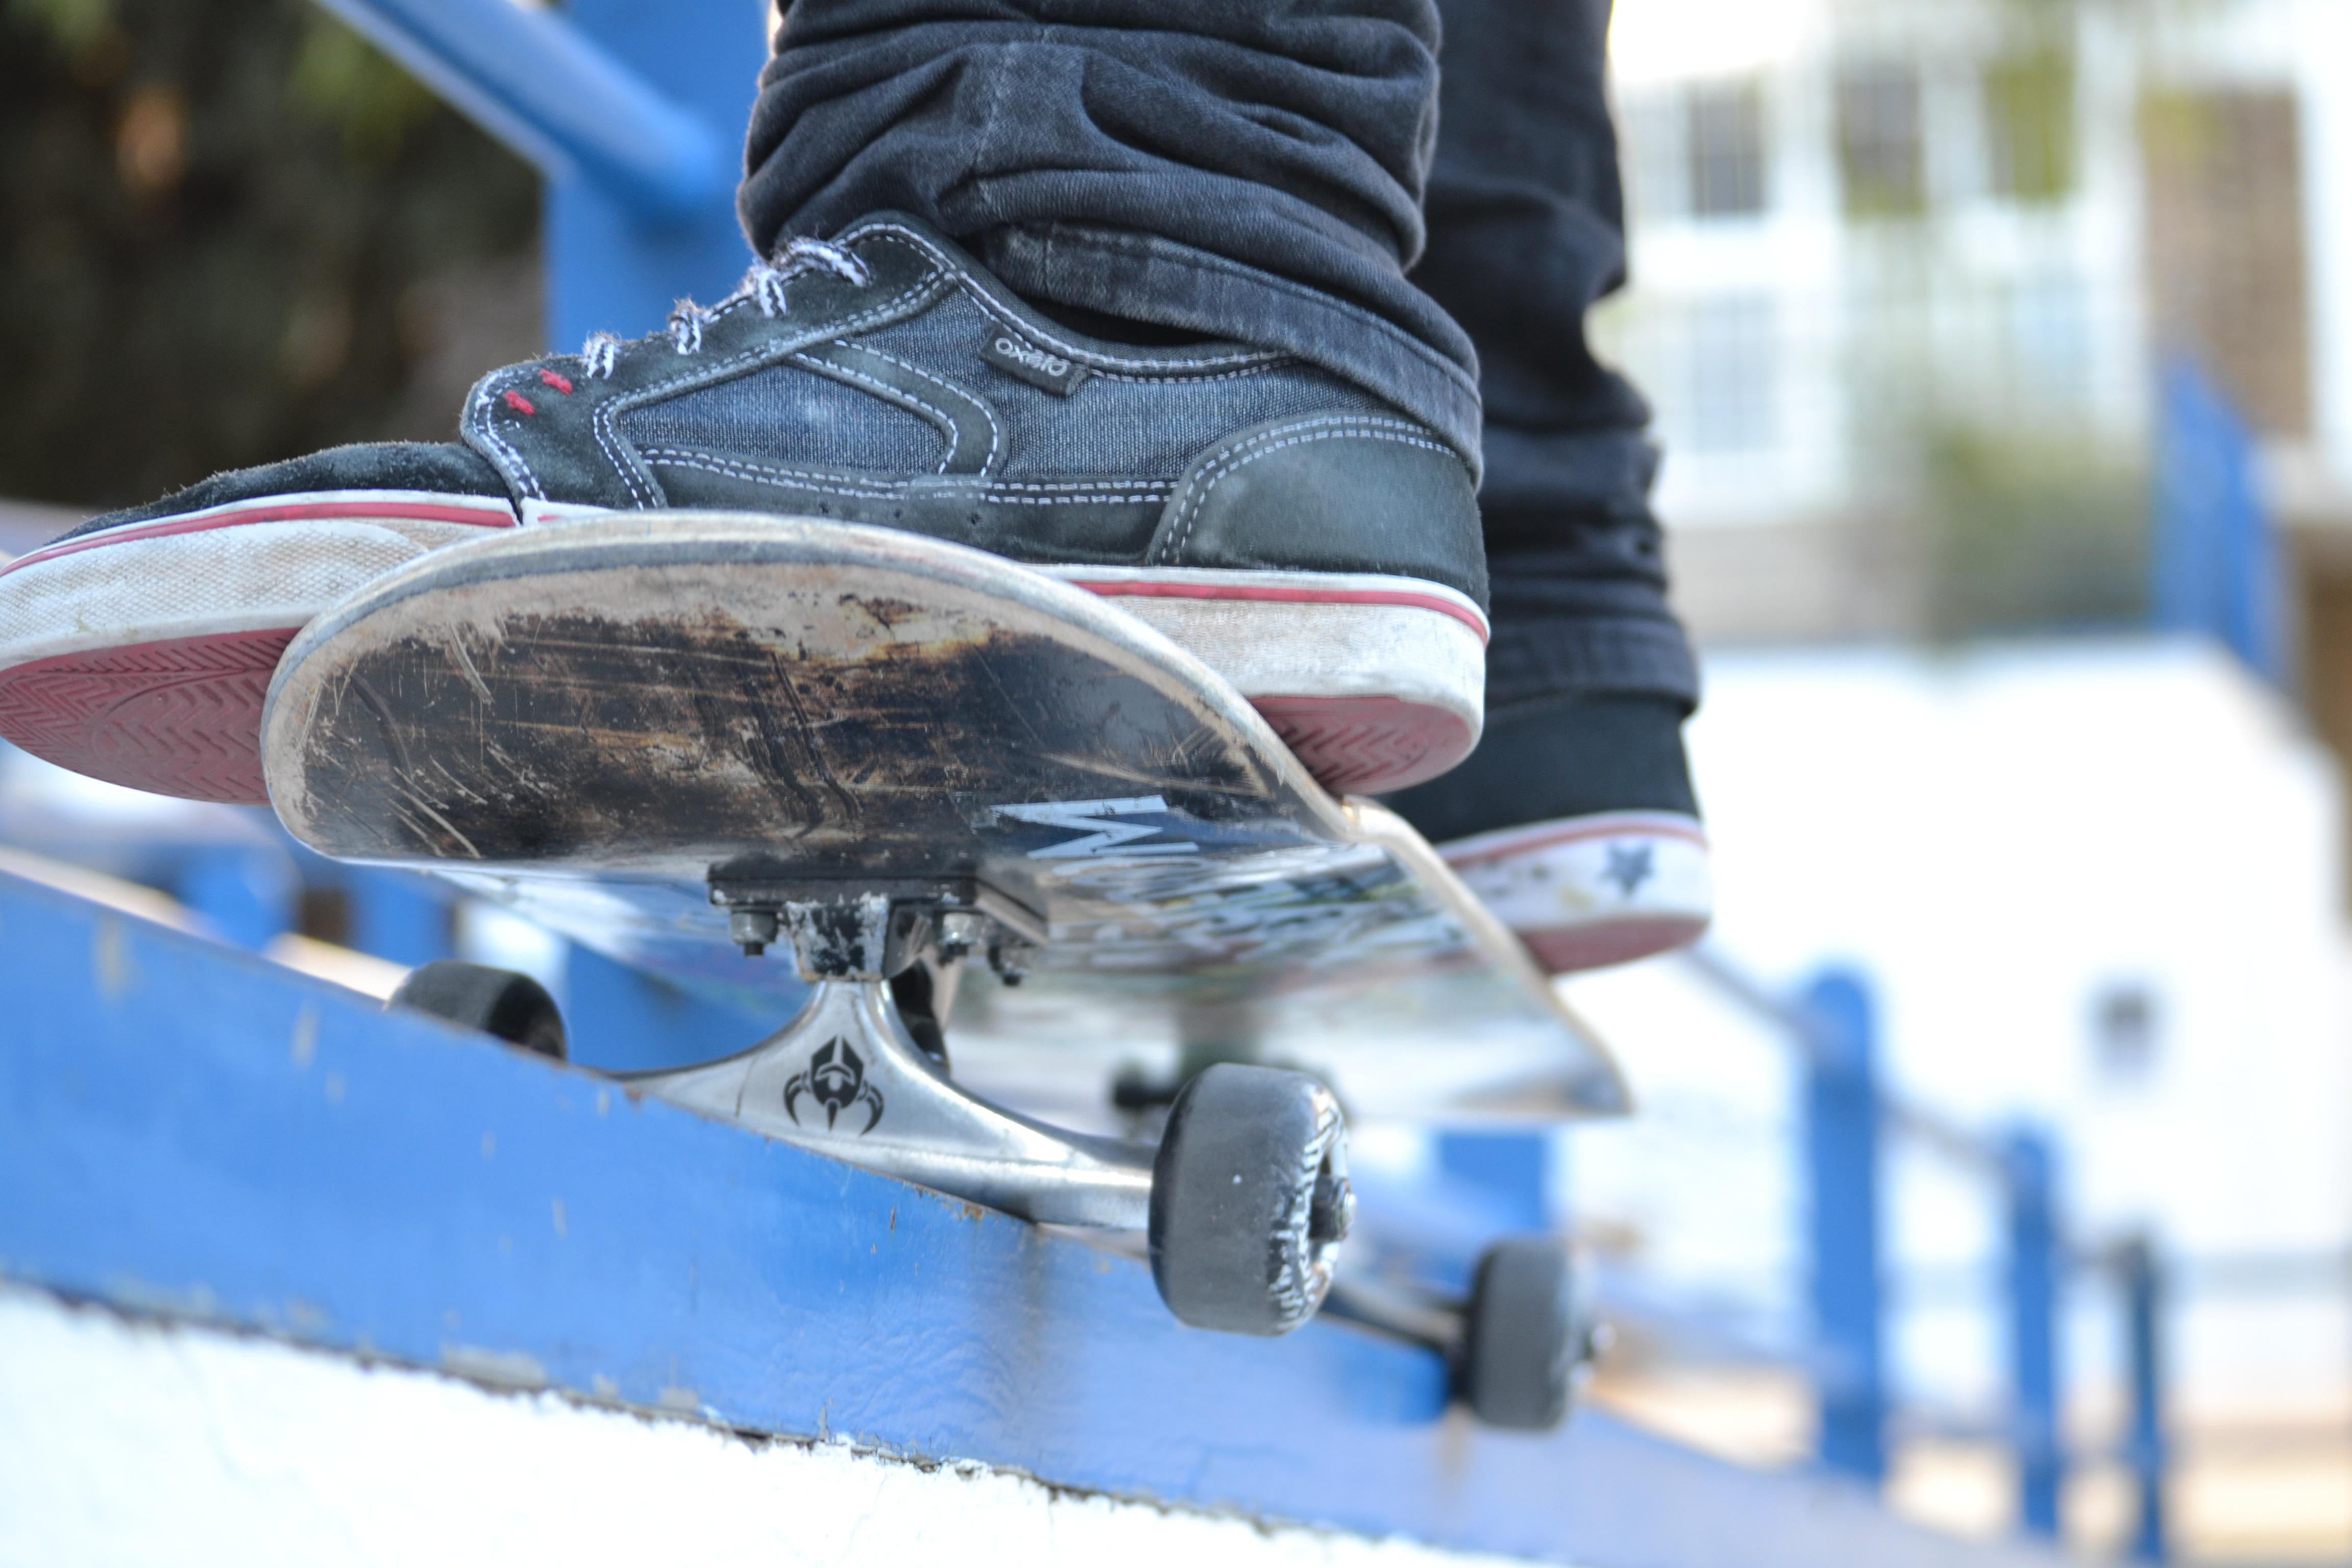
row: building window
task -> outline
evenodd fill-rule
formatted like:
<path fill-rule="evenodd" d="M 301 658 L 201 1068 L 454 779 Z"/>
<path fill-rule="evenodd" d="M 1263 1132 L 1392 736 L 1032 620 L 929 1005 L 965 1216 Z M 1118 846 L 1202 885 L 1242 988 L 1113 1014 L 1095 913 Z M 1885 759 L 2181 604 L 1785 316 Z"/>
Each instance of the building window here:
<path fill-rule="evenodd" d="M 1925 212 L 1927 202 L 1921 130 L 1921 91 L 1917 74 L 1904 67 L 1880 66 L 1850 69 L 1842 76 L 1837 89 L 1837 132 L 1844 211 L 1853 217 L 1913 216 Z"/>
<path fill-rule="evenodd" d="M 2082 413 L 2090 399 L 2093 348 L 2086 290 L 2081 279 L 2063 277 L 2026 280 L 2011 284 L 2004 292 L 2010 368 L 2006 403 L 2011 412 L 2034 419 L 2054 412 Z"/>
<path fill-rule="evenodd" d="M 1748 80 L 1699 85 L 1688 95 L 1686 138 L 1690 212 L 1698 218 L 1759 215 L 1766 206 L 1766 146 L 1762 92 L 1759 82 Z"/>
<path fill-rule="evenodd" d="M 2071 51 L 2044 47 L 1994 61 L 1987 68 L 1983 81 L 1984 121 L 1987 134 L 1988 184 L 1993 195 L 2024 202 L 2049 202 L 2072 193 L 2075 179 L 2074 61 Z"/>
<path fill-rule="evenodd" d="M 1686 107 L 1680 92 L 1654 92 L 1625 99 L 1619 109 L 1622 159 L 1629 177 L 1629 195 L 1636 222 L 1667 221 L 1685 216 L 1687 210 Z"/>

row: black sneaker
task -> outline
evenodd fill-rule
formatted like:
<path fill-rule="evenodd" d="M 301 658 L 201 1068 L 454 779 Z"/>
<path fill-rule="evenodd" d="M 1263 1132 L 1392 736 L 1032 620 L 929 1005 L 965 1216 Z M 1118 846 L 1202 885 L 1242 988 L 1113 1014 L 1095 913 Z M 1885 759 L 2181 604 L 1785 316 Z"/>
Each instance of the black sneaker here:
<path fill-rule="evenodd" d="M 625 343 L 600 334 L 583 351 L 495 371 L 473 391 L 457 444 L 358 446 L 214 478 L 160 502 L 100 518 L 0 568 L 0 735 L 65 767 L 141 788 L 223 801 L 264 799 L 257 747 L 261 701 L 280 651 L 303 624 L 350 591 L 415 555 L 490 527 L 536 526 L 621 510 L 711 509 L 833 518 L 908 529 L 1003 554 L 1118 602 L 1205 661 L 1248 697 L 1328 787 L 1370 793 L 1433 778 L 1470 752 L 1481 727 L 1486 575 L 1469 466 L 1433 431 L 1339 377 L 1289 356 L 1229 342 L 1142 348 L 1076 334 L 1021 302 L 957 247 L 910 218 L 879 216 L 826 243 L 798 239 L 714 308 L 681 303 L 665 333 Z"/>
<path fill-rule="evenodd" d="M 1622 963 L 1690 945 L 1705 931 L 1713 912 L 1709 850 L 1687 772 L 1680 703 L 1642 697 L 1597 697 L 1515 704 L 1489 714 L 1481 743 L 1469 760 L 1444 777 L 1386 800 L 1433 841 L 1464 880 L 1518 936 L 1548 973 L 1558 974 Z"/>

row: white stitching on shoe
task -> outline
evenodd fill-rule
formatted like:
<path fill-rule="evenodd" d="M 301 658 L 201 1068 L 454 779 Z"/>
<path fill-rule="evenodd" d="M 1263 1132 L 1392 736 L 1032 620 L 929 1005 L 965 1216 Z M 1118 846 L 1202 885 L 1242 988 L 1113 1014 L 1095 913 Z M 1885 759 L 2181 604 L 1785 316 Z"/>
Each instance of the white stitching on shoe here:
<path fill-rule="evenodd" d="M 693 468 L 730 477 L 779 481 L 814 492 L 884 500 L 904 498 L 912 487 L 906 481 L 879 480 L 861 487 L 831 474 L 750 462 L 719 455 L 670 447 L 648 447 L 643 456 L 666 466 Z M 979 488 L 979 500 L 1020 505 L 1043 506 L 1092 502 L 1150 504 L 1165 502 L 1173 486 L 1162 483 L 1107 480 L 1045 483 L 1000 480 Z"/>
<path fill-rule="evenodd" d="M 1259 374 L 1297 362 L 1295 355 L 1265 351 L 1147 360 L 1100 353 L 1081 348 L 1007 312 L 980 282 L 915 231 L 892 223 L 854 227 L 836 243 L 798 238 L 785 246 L 786 266 L 756 262 L 734 294 L 708 310 L 683 300 L 670 320 L 673 341 L 679 353 L 700 354 L 704 328 L 748 302 L 771 317 L 784 311 L 783 285 L 796 261 L 821 266 L 861 287 L 872 278 L 869 267 L 843 243 L 869 236 L 904 243 L 939 268 L 891 299 L 833 324 L 837 341 L 948 282 L 961 287 L 987 316 L 1006 327 L 1030 335 L 1108 379 L 1147 384 L 1172 381 L 1221 381 Z M 788 362 L 803 352 L 805 345 L 777 356 L 771 343 L 653 384 L 594 410 L 590 424 L 600 449 L 635 502 L 658 505 L 661 496 L 619 451 L 616 418 L 685 383 L 719 381 L 739 365 Z M 544 492 L 528 461 L 495 430 L 484 399 L 478 399 L 478 426 L 523 477 L 528 494 L 544 500 Z M 590 378 L 610 378 L 620 342 L 607 333 L 593 334 L 580 354 Z M 1210 490 L 1244 461 L 1230 460 L 1207 479 L 1175 547 L 1180 549 Z M 1003 429 L 985 402 L 972 398 L 990 423 L 992 447 L 980 472 L 989 473 L 1003 452 Z M 962 389 L 896 356 L 859 344 L 854 346 L 953 392 Z M 994 497 L 1022 504 L 1054 504 L 1012 493 Z M 826 369 L 885 387 L 835 363 Z M 929 406 L 902 389 L 889 388 L 919 408 Z M 671 460 L 704 468 L 709 464 L 678 453 Z M 1184 374 L 1218 366 L 1227 367 L 1209 376 Z M 929 409 L 952 429 L 953 421 L 943 410 Z"/>
<path fill-rule="evenodd" d="M 984 475 L 991 471 L 1002 450 L 1002 431 L 992 411 L 985 402 L 966 390 L 905 360 L 866 344 L 851 344 L 843 340 L 836 340 L 840 344 L 897 366 L 909 374 L 929 382 L 971 403 L 981 411 L 990 428 L 991 443 L 988 454 L 978 472 Z M 949 459 L 944 459 L 939 471 L 944 472 L 951 452 Z"/>
<path fill-rule="evenodd" d="M 486 380 L 470 411 L 472 426 L 490 444 L 507 458 L 520 478 L 525 493 L 533 499 L 545 500 L 545 494 L 531 466 L 513 446 L 498 431 L 490 408 L 494 396 L 506 391 L 510 382 L 502 381 L 494 385 Z"/>
<path fill-rule="evenodd" d="M 944 474 L 954 457 L 954 448 L 961 429 L 951 413 L 904 389 L 835 361 L 819 359 L 803 351 L 793 354 L 790 362 L 802 365 L 816 374 L 845 379 L 869 389 L 886 401 L 905 403 L 929 415 L 946 434 L 948 450 L 933 471 Z M 839 340 L 828 346 L 850 348 L 867 353 L 874 352 Z"/>
<path fill-rule="evenodd" d="M 1413 433 L 1425 428 L 1404 421 L 1359 416 L 1326 416 L 1280 426 L 1248 437 L 1216 464 L 1190 477 L 1177 504 L 1178 528 L 1164 551 L 1155 551 L 1156 560 L 1146 558 L 1150 564 L 1173 564 L 1181 556 L 1211 494 L 1223 479 L 1265 456 L 1295 446 L 1332 438 L 1359 438 L 1408 445 L 1458 457 L 1450 447 Z"/>
<path fill-rule="evenodd" d="M 1284 353 L 1261 363 L 1212 374 L 1147 375 L 1111 371 L 1094 371 L 1091 378 L 1127 384 L 1159 384 L 1180 383 L 1188 386 L 1240 379 L 1265 374 L 1305 363 Z"/>
<path fill-rule="evenodd" d="M 716 383 L 738 366 L 759 364 L 765 360 L 782 363 L 808 345 L 804 343 L 781 353 L 772 342 L 664 379 L 599 406 L 592 416 L 592 427 L 601 448 L 634 498 L 647 505 L 659 504 L 659 493 L 647 488 L 617 453 L 615 419 L 678 385 L 693 383 Z M 944 270 L 930 272 L 888 300 L 833 324 L 830 330 L 843 334 L 887 315 L 908 303 L 951 284 L 951 273 Z M 723 301 L 710 312 L 715 320 L 752 301 L 739 296 Z"/>
<path fill-rule="evenodd" d="M 863 260 L 840 247 L 817 239 L 793 240 L 784 247 L 785 266 L 756 261 L 736 291 L 716 307 L 705 310 L 689 300 L 679 300 L 667 321 L 674 346 L 680 354 L 699 354 L 706 327 L 748 301 L 771 317 L 784 307 L 782 284 L 797 268 L 823 267 L 861 288 L 871 279 L 871 270 Z M 695 372 L 664 381 L 594 411 L 591 419 L 592 435 L 634 502 L 655 505 L 662 499 L 623 458 L 615 445 L 617 431 L 610 427 L 613 415 L 640 405 L 651 395 L 696 378 Z M 527 495 L 546 500 L 542 485 L 521 453 L 497 431 L 488 406 L 488 394 L 475 401 L 473 425 L 520 475 Z M 620 342 L 610 332 L 592 332 L 580 353 L 585 378 L 608 380 L 616 367 Z M 867 320 L 917 294 L 934 279 L 927 279 L 892 300 L 851 319 L 845 326 Z M 759 357 L 757 353 L 731 357 L 716 368 L 719 374 L 740 359 Z"/>

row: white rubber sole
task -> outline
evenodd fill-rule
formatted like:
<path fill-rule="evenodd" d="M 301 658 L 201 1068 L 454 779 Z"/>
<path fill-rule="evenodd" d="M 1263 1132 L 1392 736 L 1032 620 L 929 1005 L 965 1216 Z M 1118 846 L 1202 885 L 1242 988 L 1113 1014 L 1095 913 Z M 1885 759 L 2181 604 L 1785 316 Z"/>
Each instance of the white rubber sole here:
<path fill-rule="evenodd" d="M 1473 600 L 1440 584 L 1398 576 L 1308 572 L 1050 566 L 1036 569 L 1103 596 L 1195 655 L 1248 698 L 1322 783 L 1336 791 L 1377 795 L 1436 777 L 1469 755 L 1482 730 L 1487 622 Z"/>
<path fill-rule="evenodd" d="M 226 505 L 47 544 L 0 565 L 0 669 L 66 654 L 216 633 L 299 626 L 353 588 L 427 551 L 517 522 L 512 509 L 502 500 L 408 491 L 335 491 L 277 496 Z"/>
<path fill-rule="evenodd" d="M 1713 894 L 1709 852 L 1704 830 L 1693 817 L 1673 813 L 1621 811 L 1510 828 L 1447 843 L 1439 851 L 1461 879 L 1517 935 L 1549 973 L 1559 974 L 1624 963 L 1689 945 L 1704 932 L 1712 916 Z"/>
<path fill-rule="evenodd" d="M 68 768 L 146 790 L 257 804 L 265 800 L 255 745 L 261 694 L 289 638 L 319 613 L 376 577 L 436 548 L 518 522 L 504 499 L 403 491 L 335 491 L 263 497 L 56 542 L 0 566 L 0 736 Z M 1382 793 L 1435 777 L 1468 755 L 1482 728 L 1486 618 L 1473 600 L 1436 584 L 1381 574 L 1045 566 L 1037 570 L 1099 595 L 1193 653 L 1248 698 L 1322 784 L 1336 792 Z M 608 514 L 599 508 L 537 505 L 527 521 L 543 527 Z"/>
<path fill-rule="evenodd" d="M 0 564 L 0 737 L 78 773 L 153 792 L 240 804 L 266 802 L 257 751 L 262 697 L 285 644 L 321 609 L 383 574 L 436 548 L 516 524 L 512 510 L 500 499 L 404 491 L 338 491 L 263 497 L 59 542 Z"/>

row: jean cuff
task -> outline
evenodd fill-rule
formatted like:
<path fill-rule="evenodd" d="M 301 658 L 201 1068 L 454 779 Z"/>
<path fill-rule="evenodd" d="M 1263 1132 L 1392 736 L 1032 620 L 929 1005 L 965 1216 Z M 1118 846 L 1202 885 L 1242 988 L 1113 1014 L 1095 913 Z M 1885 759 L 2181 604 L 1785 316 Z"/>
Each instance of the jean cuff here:
<path fill-rule="evenodd" d="M 1399 327 L 1360 306 L 1265 272 L 1156 236 L 1057 225 L 1011 226 L 986 237 L 986 262 L 1014 291 L 1091 310 L 1226 337 L 1257 347 L 1286 353 L 1349 380 L 1430 426 L 1461 456 L 1475 480 L 1481 474 L 1480 402 L 1475 374 Z"/>
<path fill-rule="evenodd" d="M 1497 621 L 1487 652 L 1486 702 L 1490 710 L 1550 698 L 1624 695 L 1656 696 L 1680 703 L 1685 712 L 1695 710 L 1700 698 L 1697 664 L 1681 627 L 1671 619 L 1643 616 L 1594 616 Z"/>

